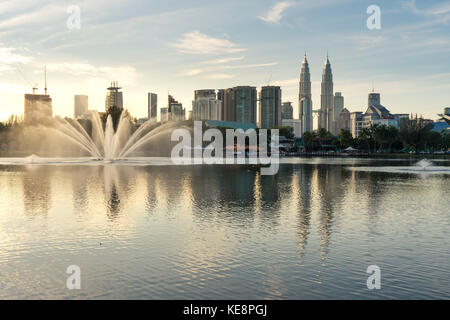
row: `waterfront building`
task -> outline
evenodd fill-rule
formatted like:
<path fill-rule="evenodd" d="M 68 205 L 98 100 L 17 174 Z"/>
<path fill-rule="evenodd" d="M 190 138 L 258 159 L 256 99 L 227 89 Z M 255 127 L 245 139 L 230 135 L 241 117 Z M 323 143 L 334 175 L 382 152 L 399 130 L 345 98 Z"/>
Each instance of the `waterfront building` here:
<path fill-rule="evenodd" d="M 215 90 L 206 90 L 195 90 L 195 99 L 192 103 L 192 120 L 222 120 L 222 101 L 217 99 L 216 95 Z"/>
<path fill-rule="evenodd" d="M 108 112 L 108 109 L 114 106 L 121 110 L 123 109 L 123 96 L 122 92 L 118 91 L 122 88 L 118 86 L 118 82 L 112 82 L 110 87 L 107 88 L 107 93 L 105 101 L 105 111 Z"/>
<path fill-rule="evenodd" d="M 336 136 L 337 134 L 338 136 L 340 132 L 339 127 L 339 117 L 341 113 L 344 109 L 344 98 L 341 93 L 342 92 L 336 92 L 334 97 L 333 108 L 333 116 L 331 129 L 331 133 Z"/>
<path fill-rule="evenodd" d="M 84 95 L 75 95 L 74 98 L 74 117 L 75 119 L 83 117 L 88 111 L 88 96 Z"/>
<path fill-rule="evenodd" d="M 169 121 L 168 113 L 168 109 L 165 107 L 160 109 L 160 119 L 161 123 L 163 123 Z"/>
<path fill-rule="evenodd" d="M 148 92 L 148 119 L 156 119 L 157 117 L 157 94 Z"/>
<path fill-rule="evenodd" d="M 260 91 L 259 112 L 259 123 L 261 128 L 267 129 L 278 128 L 281 124 L 281 88 L 278 86 L 263 86 Z"/>
<path fill-rule="evenodd" d="M 282 119 L 282 126 L 285 127 L 289 127 L 293 128 L 294 136 L 295 138 L 300 137 L 302 136 L 301 127 L 301 120 L 297 119 Z"/>
<path fill-rule="evenodd" d="M 321 106 L 319 116 L 319 129 L 325 129 L 330 132 L 332 131 L 333 114 L 334 106 L 333 82 L 333 78 L 331 66 L 329 59 L 327 55 L 324 65 L 322 76 L 321 89 Z"/>
<path fill-rule="evenodd" d="M 370 107 L 372 105 L 377 105 L 381 104 L 380 93 L 376 93 L 372 92 L 373 93 L 369 93 L 368 98 L 368 107 Z"/>
<path fill-rule="evenodd" d="M 281 112 L 281 119 L 293 119 L 293 109 L 292 102 L 284 102 L 282 103 Z"/>
<path fill-rule="evenodd" d="M 359 135 L 362 128 L 362 124 L 363 114 L 362 112 L 351 112 L 350 115 L 350 130 L 353 137 L 353 138 L 357 138 Z"/>
<path fill-rule="evenodd" d="M 337 135 L 340 134 L 341 130 L 344 130 L 351 131 L 351 128 L 350 113 L 348 109 L 344 108 L 339 115 L 339 117 L 337 129 Z"/>
<path fill-rule="evenodd" d="M 38 121 L 44 118 L 52 117 L 53 113 L 52 106 L 52 98 L 47 94 L 38 94 L 32 93 L 34 94 L 25 94 L 24 99 L 24 119 L 25 123 L 29 123 L 34 121 Z"/>
<path fill-rule="evenodd" d="M 182 105 L 182 104 L 177 101 L 170 95 L 168 95 L 167 119 L 167 121 L 184 121 L 186 117 L 185 116 L 185 110 Z"/>
<path fill-rule="evenodd" d="M 256 119 L 257 111 L 256 107 L 257 101 L 257 92 L 256 87 L 246 86 L 240 86 L 233 88 L 235 93 L 235 121 L 239 122 L 256 124 Z"/>
<path fill-rule="evenodd" d="M 313 117 L 312 102 L 310 98 L 306 97 L 304 97 L 300 102 L 300 114 L 301 128 L 301 132 L 302 134 L 306 132 L 312 132 L 313 130 Z"/>

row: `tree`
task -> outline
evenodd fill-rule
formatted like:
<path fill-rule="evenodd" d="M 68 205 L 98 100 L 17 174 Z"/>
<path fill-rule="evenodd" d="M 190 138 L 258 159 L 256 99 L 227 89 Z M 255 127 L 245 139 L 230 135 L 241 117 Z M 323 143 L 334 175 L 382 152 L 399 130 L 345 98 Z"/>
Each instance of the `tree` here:
<path fill-rule="evenodd" d="M 284 126 L 279 128 L 279 135 L 282 136 L 286 137 L 288 139 L 293 139 L 294 137 L 294 131 L 292 127 L 288 126 Z"/>
<path fill-rule="evenodd" d="M 343 149 L 348 148 L 348 147 L 353 145 L 354 144 L 354 140 L 350 131 L 348 130 L 341 129 L 341 131 L 339 136 L 339 140 L 340 148 Z"/>
<path fill-rule="evenodd" d="M 426 138 L 430 131 L 431 131 L 431 127 L 428 122 L 421 117 L 411 115 L 410 119 L 401 122 L 399 134 L 400 138 L 405 146 L 410 146 L 414 148 L 417 153 L 420 148 L 426 147 Z"/>

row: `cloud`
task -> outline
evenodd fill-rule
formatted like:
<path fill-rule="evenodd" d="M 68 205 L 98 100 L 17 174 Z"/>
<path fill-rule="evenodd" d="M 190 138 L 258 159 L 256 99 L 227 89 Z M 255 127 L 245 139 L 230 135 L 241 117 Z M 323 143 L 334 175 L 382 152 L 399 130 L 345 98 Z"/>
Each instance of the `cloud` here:
<path fill-rule="evenodd" d="M 194 76 L 199 74 L 203 72 L 203 70 L 201 69 L 191 69 L 180 73 L 178 73 L 178 75 L 185 76 Z"/>
<path fill-rule="evenodd" d="M 289 1 L 284 1 L 276 4 L 267 12 L 265 16 L 259 16 L 258 18 L 268 23 L 277 23 L 282 19 L 282 15 L 285 10 L 290 7 L 294 5 L 294 3 Z"/>
<path fill-rule="evenodd" d="M 434 23 L 446 23 L 450 22 L 450 3 L 441 3 L 437 4 L 430 8 L 426 9 L 418 9 L 416 5 L 416 0 L 411 0 L 409 1 L 403 1 L 402 3 L 403 7 L 407 9 L 417 15 L 432 19 Z"/>
<path fill-rule="evenodd" d="M 31 61 L 32 59 L 31 57 L 16 53 L 20 49 L 8 47 L 0 47 L 0 65 L 5 64 L 17 64 L 15 63 L 25 64 Z"/>
<path fill-rule="evenodd" d="M 223 69 L 243 69 L 252 68 L 267 67 L 271 66 L 278 65 L 278 62 L 270 62 L 272 63 L 254 64 L 244 65 L 228 66 L 220 67 Z"/>
<path fill-rule="evenodd" d="M 102 81 L 110 81 L 119 79 L 123 83 L 127 85 L 136 84 L 138 76 L 136 69 L 134 67 L 126 66 L 105 66 L 97 67 L 88 63 L 47 63 L 47 72 L 56 72 L 70 74 L 76 76 L 85 76 L 89 78 L 102 79 Z"/>
<path fill-rule="evenodd" d="M 205 64 L 223 64 L 235 61 L 239 61 L 244 59 L 245 57 L 243 56 L 239 56 L 241 57 L 232 57 L 219 59 L 207 61 L 206 60 Z"/>
<path fill-rule="evenodd" d="M 214 38 L 200 32 L 196 30 L 192 32 L 184 34 L 182 38 L 178 42 L 171 45 L 176 48 L 180 51 L 184 53 L 193 54 L 215 54 L 234 53 L 239 52 L 246 51 L 246 49 L 240 47 L 236 44 L 226 39 Z"/>
<path fill-rule="evenodd" d="M 209 79 L 214 79 L 218 80 L 223 79 L 230 79 L 235 77 L 235 75 L 220 73 L 218 74 L 213 74 L 208 76 Z"/>

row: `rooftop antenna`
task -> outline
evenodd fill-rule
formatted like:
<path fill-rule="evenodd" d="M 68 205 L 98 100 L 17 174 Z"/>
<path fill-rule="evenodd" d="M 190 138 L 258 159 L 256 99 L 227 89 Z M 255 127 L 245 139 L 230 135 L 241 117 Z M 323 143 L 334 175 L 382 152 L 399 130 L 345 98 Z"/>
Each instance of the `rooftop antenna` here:
<path fill-rule="evenodd" d="M 374 93 L 374 82 L 372 79 L 372 93 Z"/>
<path fill-rule="evenodd" d="M 46 70 L 46 66 L 44 66 L 44 73 L 45 81 L 45 85 L 44 92 L 46 96 L 47 94 L 47 85 Z"/>

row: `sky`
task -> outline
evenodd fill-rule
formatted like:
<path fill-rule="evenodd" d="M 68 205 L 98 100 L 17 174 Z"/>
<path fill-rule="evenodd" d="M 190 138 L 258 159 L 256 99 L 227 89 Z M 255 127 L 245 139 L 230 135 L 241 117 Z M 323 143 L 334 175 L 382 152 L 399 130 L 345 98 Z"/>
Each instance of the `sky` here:
<path fill-rule="evenodd" d="M 388 0 L 316 0 L 312 1 L 231 0 L 227 1 L 187 0 L 146 1 L 142 0 L 51 1 L 47 0 L 0 0 L 0 120 L 6 120 L 11 114 L 22 115 L 24 94 L 32 91 L 32 87 L 36 82 L 42 94 L 44 85 L 44 65 L 47 65 L 48 92 L 52 96 L 54 115 L 73 116 L 73 95 L 78 94 L 89 95 L 89 109 L 104 110 L 106 90 L 111 81 L 118 81 L 123 90 L 125 107 L 137 118 L 147 117 L 147 92 L 158 93 L 158 109 L 166 106 L 169 92 L 190 111 L 195 90 L 227 88 L 242 85 L 262 86 L 268 84 L 282 86 L 282 101 L 292 101 L 294 106 L 294 117 L 298 118 L 298 85 L 301 62 L 306 51 L 310 66 L 314 109 L 320 108 L 320 84 L 323 65 L 328 51 L 334 78 L 334 90 L 343 94 L 346 108 L 352 111 L 366 111 L 368 93 L 374 90 L 381 93 L 381 103 L 393 113 L 417 113 L 434 120 L 450 102 L 450 1 Z M 366 11 L 371 4 L 380 7 L 381 29 L 367 28 L 367 19 L 372 15 Z"/>

